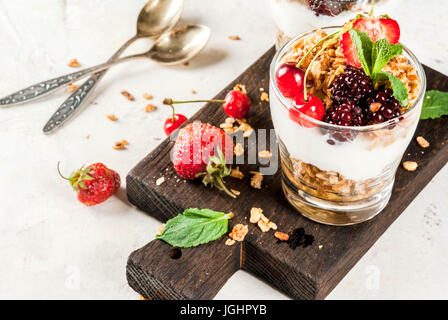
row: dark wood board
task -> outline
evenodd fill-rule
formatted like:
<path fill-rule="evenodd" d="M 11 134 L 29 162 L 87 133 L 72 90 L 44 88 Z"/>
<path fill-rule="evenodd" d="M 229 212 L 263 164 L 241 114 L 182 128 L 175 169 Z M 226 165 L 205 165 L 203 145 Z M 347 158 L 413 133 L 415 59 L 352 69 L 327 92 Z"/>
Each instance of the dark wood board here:
<path fill-rule="evenodd" d="M 239 222 L 249 225 L 249 232 L 244 241 L 229 247 L 224 244 L 226 236 L 214 242 L 194 248 L 182 249 L 180 258 L 172 259 L 172 247 L 160 240 L 154 240 L 130 254 L 127 265 L 127 277 L 129 285 L 144 297 L 154 299 L 211 299 L 237 270 L 243 269 L 260 278 L 295 299 L 324 299 L 331 291 L 412 201 L 448 160 L 448 116 L 435 120 L 420 121 L 416 134 L 424 136 L 432 145 L 424 151 L 413 139 L 403 159 L 416 161 L 420 164 L 417 172 L 408 172 L 399 167 L 392 197 L 384 211 L 370 221 L 353 226 L 335 227 L 319 224 L 304 218 L 289 205 L 282 192 L 279 172 L 273 176 L 265 176 L 262 190 L 256 190 L 249 186 L 249 171 L 258 169 L 258 165 L 246 165 L 240 166 L 245 175 L 243 181 L 227 178 L 228 186 L 242 192 L 236 201 L 215 190 L 205 188 L 200 181 L 185 182 L 178 178 L 171 164 L 169 156 L 173 142 L 167 139 L 137 165 L 126 177 L 128 200 L 141 210 L 164 222 L 190 207 L 209 208 L 226 212 L 234 212 L 237 216 L 230 221 L 229 229 Z M 259 88 L 269 89 L 269 64 L 275 52 L 272 48 L 218 95 L 216 99 L 221 99 L 237 83 L 245 84 L 254 103 L 247 118 L 253 128 L 273 128 L 268 103 L 259 101 Z M 284 243 L 278 244 L 272 232 L 263 233 L 248 221 L 250 208 L 259 206 L 278 226 L 279 230 L 289 231 L 301 226 L 316 239 L 311 247 L 292 250 Z M 216 125 L 222 123 L 226 117 L 219 104 L 211 104 L 204 107 L 188 121 L 198 120 Z M 425 66 L 429 89 L 448 91 L 448 77 Z M 155 182 L 162 175 L 166 181 L 158 187 Z M 324 246 L 319 251 L 318 245 Z"/>

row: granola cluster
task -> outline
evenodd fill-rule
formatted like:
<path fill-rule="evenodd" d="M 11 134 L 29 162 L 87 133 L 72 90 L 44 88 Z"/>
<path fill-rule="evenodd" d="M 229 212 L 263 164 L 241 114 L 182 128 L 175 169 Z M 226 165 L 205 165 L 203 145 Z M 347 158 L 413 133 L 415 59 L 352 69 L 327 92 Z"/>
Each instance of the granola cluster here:
<path fill-rule="evenodd" d="M 327 109 L 331 107 L 333 103 L 331 99 L 331 87 L 336 77 L 345 71 L 346 62 L 339 41 L 337 41 L 326 48 L 311 66 L 309 76 L 310 82 L 308 83 L 309 93 L 317 96 L 323 102 Z M 390 60 L 384 70 L 392 74 L 402 81 L 408 90 L 409 102 L 409 109 L 414 104 L 418 96 L 420 84 L 420 80 L 415 69 L 402 54 Z M 299 62 L 312 47 L 327 35 L 323 30 L 317 30 L 315 34 L 307 38 L 298 40 L 294 45 L 289 54 L 285 58 L 285 62 Z M 302 64 L 303 69 L 307 69 L 316 54 L 322 47 L 325 42 L 316 47 L 305 59 Z"/>
<path fill-rule="evenodd" d="M 311 81 L 308 85 L 310 94 L 316 95 L 325 105 L 327 109 L 332 106 L 331 94 L 331 86 L 338 75 L 344 72 L 345 60 L 339 42 L 337 41 L 328 47 L 315 61 L 311 67 L 309 76 Z M 315 34 L 308 38 L 298 40 L 294 45 L 290 54 L 286 57 L 285 61 L 299 62 L 314 45 L 327 35 L 323 30 L 317 30 Z M 301 67 L 305 70 L 310 65 L 311 61 L 318 51 L 322 48 L 323 44 L 320 44 L 309 54 L 302 63 Z"/>
<path fill-rule="evenodd" d="M 294 177 L 290 177 L 290 180 L 294 181 L 300 185 L 300 188 L 313 195 L 323 199 L 332 200 L 337 200 L 354 201 L 366 198 L 375 194 L 385 186 L 390 181 L 384 181 L 380 178 L 376 179 L 371 178 L 360 181 L 356 181 L 346 178 L 338 172 L 322 170 L 312 164 L 306 163 L 298 159 L 291 159 L 292 166 L 291 171 L 284 167 L 286 175 L 294 174 Z"/>

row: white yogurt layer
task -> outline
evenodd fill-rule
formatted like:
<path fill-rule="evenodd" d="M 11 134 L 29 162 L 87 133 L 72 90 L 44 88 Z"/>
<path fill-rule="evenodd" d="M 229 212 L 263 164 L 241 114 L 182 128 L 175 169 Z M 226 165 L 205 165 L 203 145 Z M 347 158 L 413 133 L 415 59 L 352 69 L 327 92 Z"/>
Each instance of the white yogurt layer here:
<path fill-rule="evenodd" d="M 271 5 L 273 16 L 278 28 L 287 36 L 291 38 L 301 33 L 323 27 L 328 26 L 338 26 L 343 24 L 349 20 L 354 18 L 357 14 L 369 9 L 370 5 L 365 1 L 356 6 L 352 11 L 344 11 L 335 16 L 319 15 L 318 17 L 315 12 L 310 9 L 309 6 L 305 5 L 299 1 L 283 0 L 271 0 Z M 375 6 L 375 12 L 381 14 L 386 13 L 390 13 L 396 5 L 395 1 L 379 1 Z"/>
<path fill-rule="evenodd" d="M 384 169 L 388 166 L 400 160 L 410 141 L 411 140 L 418 122 L 414 120 L 406 129 L 403 125 L 398 125 L 392 130 L 394 139 L 393 143 L 386 146 L 381 142 L 374 148 L 371 146 L 378 141 L 373 141 L 362 134 L 358 135 L 354 141 L 341 143 L 331 145 L 326 141 L 331 138 L 329 135 L 324 135 L 318 127 L 308 128 L 303 127 L 290 119 L 288 111 L 280 102 L 275 95 L 273 88 L 271 86 L 271 101 L 270 101 L 273 124 L 277 134 L 286 147 L 292 158 L 298 159 L 315 166 L 324 171 L 334 171 L 342 174 L 345 178 L 357 181 L 380 176 Z M 406 119 L 407 124 L 411 121 L 410 117 Z"/>

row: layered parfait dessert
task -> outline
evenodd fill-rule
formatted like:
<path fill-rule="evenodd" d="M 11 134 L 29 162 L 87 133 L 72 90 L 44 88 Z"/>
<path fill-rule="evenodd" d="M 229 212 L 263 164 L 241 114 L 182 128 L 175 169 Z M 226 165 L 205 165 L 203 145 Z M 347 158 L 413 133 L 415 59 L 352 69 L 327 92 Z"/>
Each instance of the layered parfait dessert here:
<path fill-rule="evenodd" d="M 277 46 L 279 47 L 288 41 L 297 34 L 323 26 L 336 26 L 341 25 L 358 13 L 362 13 L 369 10 L 372 0 L 271 0 L 271 5 L 273 16 L 277 26 Z M 376 0 L 377 9 L 386 12 L 393 13 L 393 8 L 397 5 L 397 0 Z"/>
<path fill-rule="evenodd" d="M 359 16 L 339 28 L 324 28 L 299 35 L 286 44 L 275 56 L 271 66 L 270 103 L 272 117 L 279 143 L 281 156 L 283 189 L 289 201 L 304 215 L 318 222 L 336 225 L 347 225 L 361 222 L 373 217 L 385 207 L 391 194 L 395 173 L 401 158 L 414 133 L 420 116 L 425 88 L 425 76 L 421 65 L 410 51 L 399 43 L 400 31 L 398 23 L 388 17 Z"/>

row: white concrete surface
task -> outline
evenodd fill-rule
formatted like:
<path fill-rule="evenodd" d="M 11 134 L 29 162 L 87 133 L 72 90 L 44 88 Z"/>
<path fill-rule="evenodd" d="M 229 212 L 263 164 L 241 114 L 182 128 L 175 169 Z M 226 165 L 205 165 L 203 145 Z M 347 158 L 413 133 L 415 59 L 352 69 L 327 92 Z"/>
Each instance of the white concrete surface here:
<path fill-rule="evenodd" d="M 0 110 L 0 134 L 2 145 L 0 157 L 0 298 L 138 299 L 138 295 L 126 284 L 125 265 L 129 253 L 152 240 L 160 223 L 127 204 L 124 189 L 104 204 L 88 208 L 78 202 L 68 184 L 56 175 L 56 162 L 61 159 L 63 171 L 68 172 L 81 165 L 101 161 L 118 171 L 123 180 L 127 172 L 159 143 L 158 138 L 164 138 L 162 123 L 170 111 L 162 106 L 154 113 L 142 112 L 146 102 L 140 97 L 143 92 L 153 93 L 157 106 L 165 96 L 192 98 L 192 88 L 202 97 L 212 97 L 269 48 L 274 42 L 275 31 L 267 0 L 186 0 L 183 22 L 198 22 L 210 26 L 213 32 L 209 46 L 187 67 L 160 67 L 148 61 L 138 61 L 115 67 L 106 77 L 92 97 L 94 102 L 61 130 L 50 136 L 42 135 L 42 126 L 67 95 L 65 91 L 31 104 Z M 145 0 L 0 0 L 1 60 L 0 97 L 30 84 L 71 71 L 67 66 L 69 59 L 77 57 L 83 67 L 103 62 L 126 40 L 133 35 L 136 17 Z M 448 170 L 446 166 L 423 191 L 384 235 L 349 273 L 330 295 L 328 299 L 349 299 L 448 298 L 448 207 L 446 198 L 448 183 Z M 448 42 L 443 34 L 447 27 L 448 6 L 444 0 L 403 1 L 402 10 L 395 14 L 401 25 L 403 42 L 409 46 L 424 63 L 448 75 Z M 218 294 L 217 299 L 285 299 L 282 294 L 244 272 L 237 272 Z M 127 151 L 113 151 L 112 145 L 123 138 L 130 142 Z M 193 115 L 200 105 L 183 105 L 177 110 L 187 115 Z M 125 89 L 137 96 L 135 103 L 125 100 L 119 92 Z M 148 48 L 148 41 L 140 41 L 129 52 L 136 52 Z M 120 119 L 116 122 L 106 120 L 106 114 L 114 114 Z M 230 41 L 228 35 L 239 35 L 242 41 Z M 414 15 L 404 14 L 404 8 Z"/>

